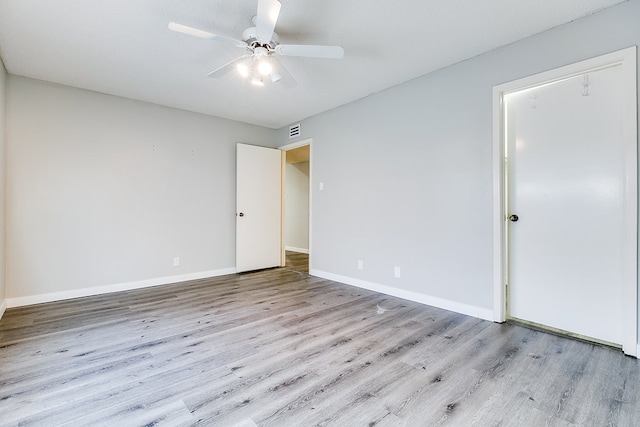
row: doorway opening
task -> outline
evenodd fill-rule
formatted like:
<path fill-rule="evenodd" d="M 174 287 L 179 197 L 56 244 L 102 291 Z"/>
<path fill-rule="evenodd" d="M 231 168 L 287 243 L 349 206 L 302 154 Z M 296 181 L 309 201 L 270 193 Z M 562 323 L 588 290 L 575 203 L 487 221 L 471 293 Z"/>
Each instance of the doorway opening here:
<path fill-rule="evenodd" d="M 494 87 L 493 98 L 494 124 L 494 223 L 494 320 L 502 322 L 509 318 L 516 318 L 553 331 L 584 338 L 619 344 L 627 355 L 638 355 L 637 228 L 637 167 L 636 48 L 632 47 L 585 61 Z M 613 122 L 599 121 L 610 112 Z M 607 129 L 613 129 L 614 137 L 604 136 Z"/>
<path fill-rule="evenodd" d="M 310 231 L 311 193 L 311 139 L 280 147 L 284 151 L 283 174 L 283 222 L 282 226 L 283 234 L 283 257 L 285 261 L 285 268 L 299 272 L 308 273 L 310 268 L 310 261 L 311 235 Z"/>

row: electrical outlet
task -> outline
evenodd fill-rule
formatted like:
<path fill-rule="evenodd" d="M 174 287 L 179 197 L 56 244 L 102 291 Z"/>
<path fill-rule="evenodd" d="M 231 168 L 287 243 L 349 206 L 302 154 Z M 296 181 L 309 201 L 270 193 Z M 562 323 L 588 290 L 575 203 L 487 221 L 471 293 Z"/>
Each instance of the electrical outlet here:
<path fill-rule="evenodd" d="M 358 260 L 357 262 L 357 266 L 358 270 L 363 270 L 363 262 L 362 260 Z"/>
<path fill-rule="evenodd" d="M 176 267 L 180 265 L 180 258 L 178 257 L 174 257 L 173 260 L 173 266 Z"/>
<path fill-rule="evenodd" d="M 396 266 L 394 268 L 394 277 L 396 278 L 400 278 L 401 276 L 401 271 L 400 267 Z"/>

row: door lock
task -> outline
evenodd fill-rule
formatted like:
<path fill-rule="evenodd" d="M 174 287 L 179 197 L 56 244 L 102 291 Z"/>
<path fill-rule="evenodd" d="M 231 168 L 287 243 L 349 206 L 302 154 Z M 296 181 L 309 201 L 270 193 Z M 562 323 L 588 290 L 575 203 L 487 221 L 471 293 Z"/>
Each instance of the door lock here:
<path fill-rule="evenodd" d="M 517 222 L 519 219 L 518 215 L 514 214 L 512 214 L 508 217 L 509 221 L 513 222 Z"/>
<path fill-rule="evenodd" d="M 239 217 L 243 217 L 244 215 L 243 211 L 242 213 L 241 211 L 238 215 Z"/>

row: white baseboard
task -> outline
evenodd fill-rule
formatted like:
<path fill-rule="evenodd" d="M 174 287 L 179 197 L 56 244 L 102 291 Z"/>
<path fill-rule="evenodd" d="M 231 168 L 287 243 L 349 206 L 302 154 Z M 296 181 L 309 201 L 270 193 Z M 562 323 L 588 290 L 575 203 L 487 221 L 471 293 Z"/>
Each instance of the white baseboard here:
<path fill-rule="evenodd" d="M 232 274 L 236 273 L 236 268 L 228 268 L 187 274 L 170 276 L 139 281 L 115 284 L 57 292 L 13 298 L 7 298 L 5 302 L 5 306 L 10 308 L 76 298 L 95 295 L 138 289 L 206 278 Z"/>
<path fill-rule="evenodd" d="M 346 284 L 400 298 L 443 309 L 463 314 L 490 321 L 494 321 L 494 314 L 493 310 L 470 305 L 448 300 L 427 295 L 415 292 L 353 278 L 334 274 L 318 270 L 313 269 L 308 273 L 311 275 Z"/>
<path fill-rule="evenodd" d="M 7 301 L 6 299 L 1 302 L 3 303 L 0 303 L 0 319 L 1 319 L 5 312 L 7 308 Z"/>
<path fill-rule="evenodd" d="M 300 253 L 309 254 L 309 249 L 295 247 L 289 246 L 285 246 L 285 250 L 288 251 L 296 252 Z"/>

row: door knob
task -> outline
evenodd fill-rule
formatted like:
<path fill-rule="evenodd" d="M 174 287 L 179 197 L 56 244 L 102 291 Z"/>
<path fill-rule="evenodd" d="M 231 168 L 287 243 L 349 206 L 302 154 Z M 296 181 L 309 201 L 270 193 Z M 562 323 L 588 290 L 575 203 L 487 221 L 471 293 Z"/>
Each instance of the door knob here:
<path fill-rule="evenodd" d="M 509 221 L 513 222 L 517 222 L 519 219 L 518 215 L 514 214 L 512 214 L 508 217 Z"/>
<path fill-rule="evenodd" d="M 243 211 L 242 213 L 241 211 L 238 215 L 241 217 L 245 216 L 244 215 Z"/>

